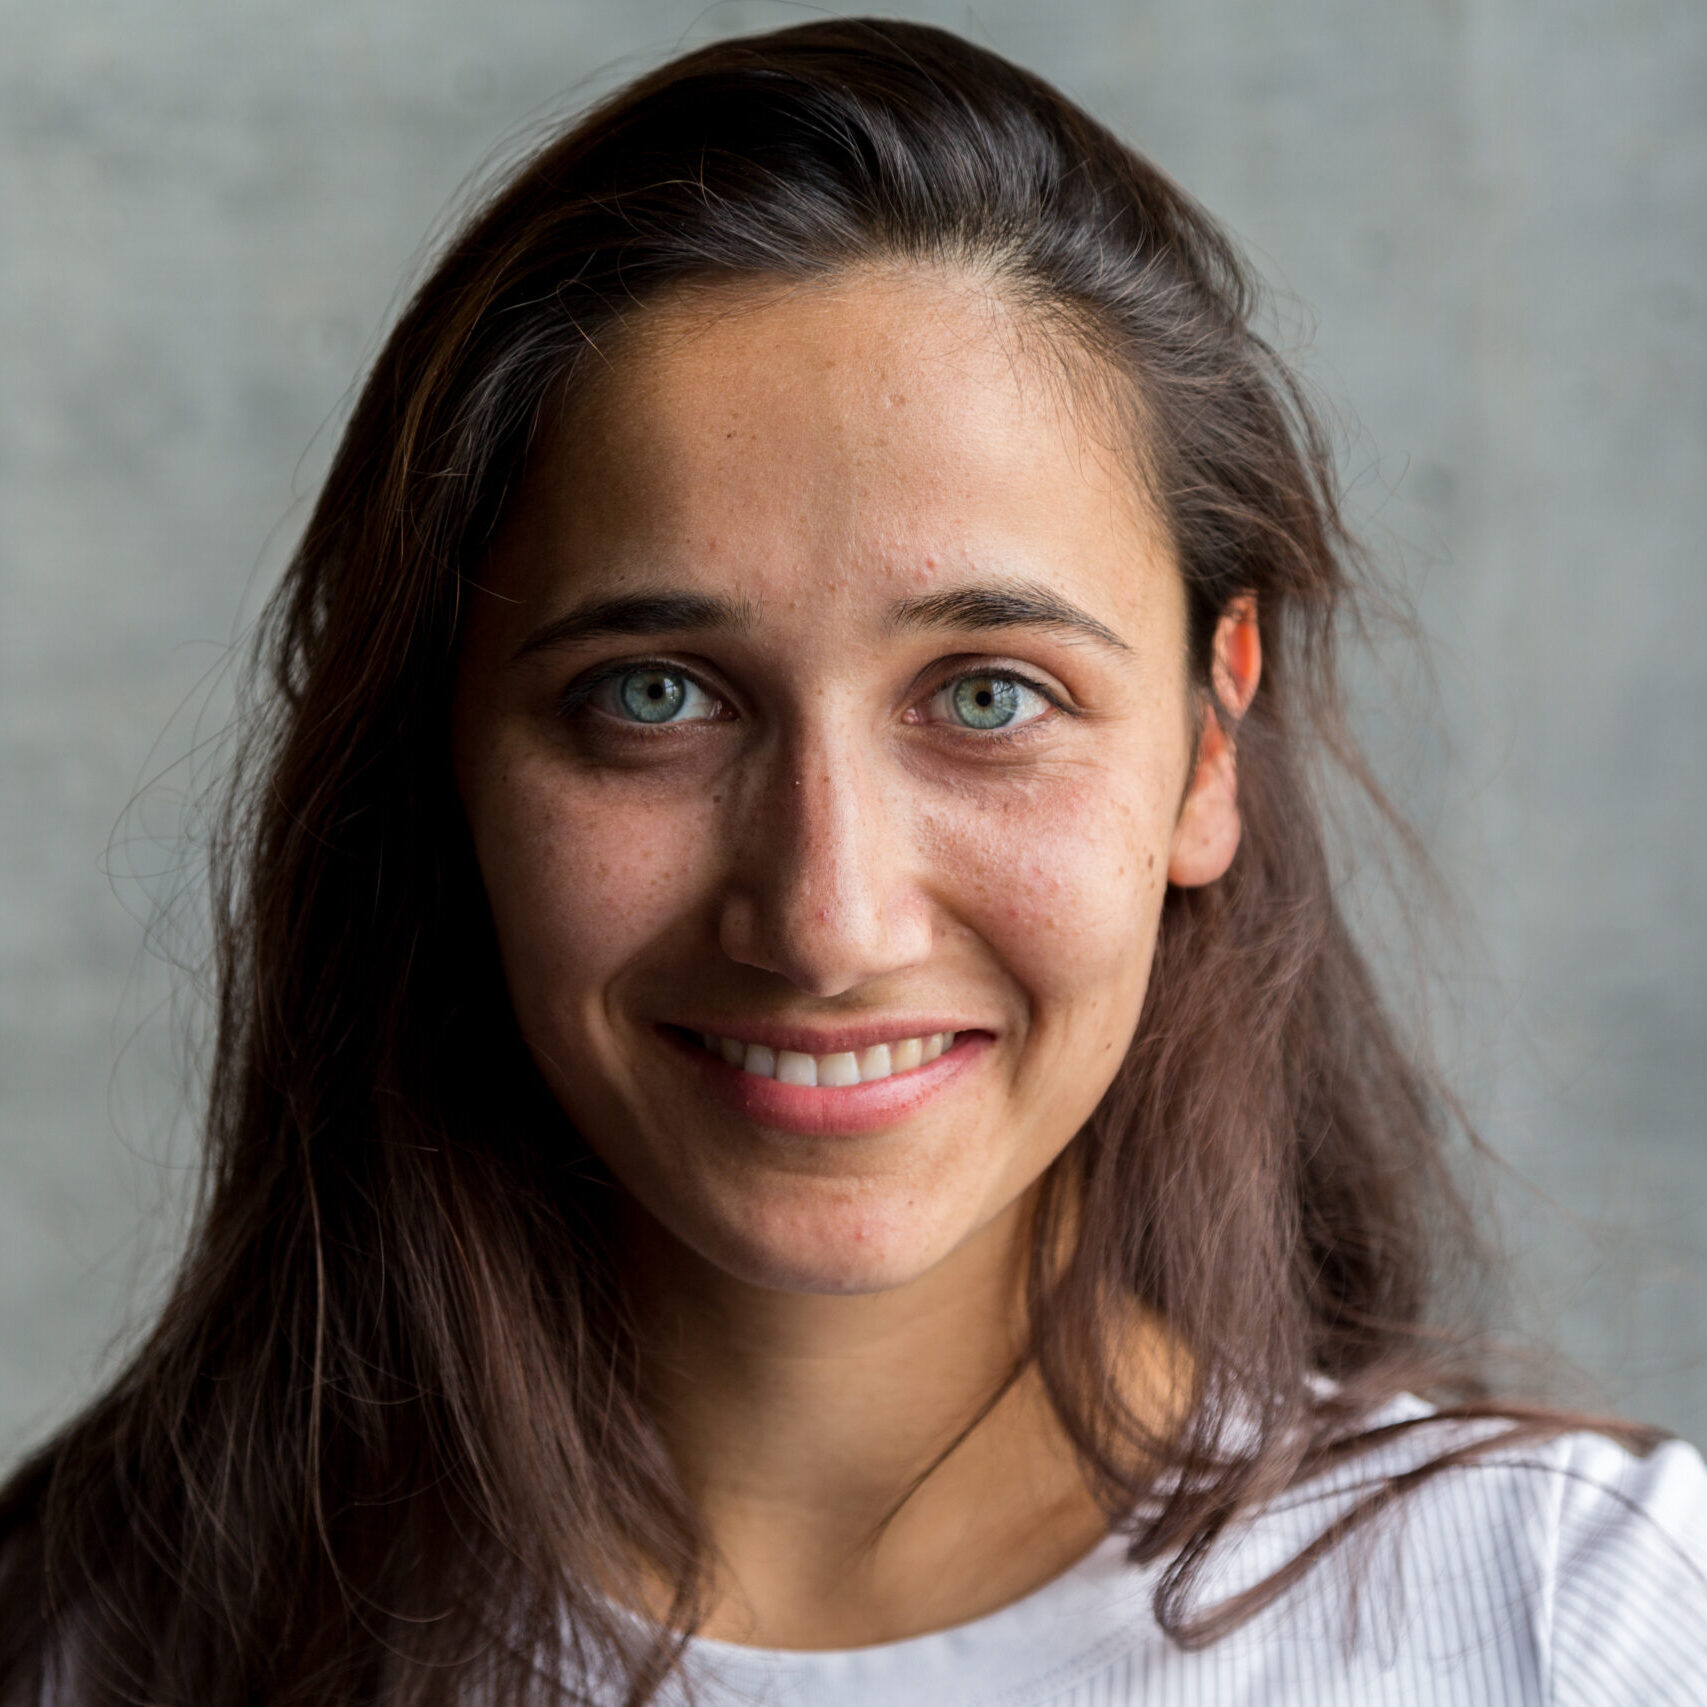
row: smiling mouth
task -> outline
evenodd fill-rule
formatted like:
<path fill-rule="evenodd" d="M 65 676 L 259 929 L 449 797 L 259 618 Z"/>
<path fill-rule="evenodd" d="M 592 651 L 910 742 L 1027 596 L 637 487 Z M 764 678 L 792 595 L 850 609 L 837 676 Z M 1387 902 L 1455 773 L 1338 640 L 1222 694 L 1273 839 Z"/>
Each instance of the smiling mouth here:
<path fill-rule="evenodd" d="M 747 1043 L 709 1033 L 693 1032 L 684 1034 L 728 1065 L 754 1077 L 800 1087 L 847 1087 L 889 1079 L 932 1062 L 953 1046 L 957 1033 L 939 1032 L 874 1044 L 860 1049 L 814 1054 Z"/>

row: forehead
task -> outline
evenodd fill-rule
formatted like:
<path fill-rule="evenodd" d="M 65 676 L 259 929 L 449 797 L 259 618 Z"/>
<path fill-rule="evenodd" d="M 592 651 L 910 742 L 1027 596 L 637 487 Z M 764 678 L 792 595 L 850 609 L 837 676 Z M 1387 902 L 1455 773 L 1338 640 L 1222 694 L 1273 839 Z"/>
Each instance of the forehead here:
<path fill-rule="evenodd" d="M 769 605 L 809 595 L 846 602 L 916 596 L 981 577 L 1043 584 L 1125 627 L 1177 598 L 1177 578 L 1163 528 L 1085 375 L 1090 361 L 1016 315 L 989 282 L 964 273 L 912 268 L 811 282 L 700 286 L 643 308 L 599 355 L 542 436 L 496 558 L 516 594 L 546 594 L 570 578 L 618 593 L 685 576 Z"/>

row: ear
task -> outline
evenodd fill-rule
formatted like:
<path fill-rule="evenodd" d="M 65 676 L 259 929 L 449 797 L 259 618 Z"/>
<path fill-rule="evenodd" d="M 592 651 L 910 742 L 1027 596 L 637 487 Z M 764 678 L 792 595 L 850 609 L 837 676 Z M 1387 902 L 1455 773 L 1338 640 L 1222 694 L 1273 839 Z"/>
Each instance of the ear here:
<path fill-rule="evenodd" d="M 1182 887 L 1201 886 L 1224 875 L 1239 845 L 1241 826 L 1237 800 L 1234 731 L 1256 691 L 1261 671 L 1261 647 L 1254 596 L 1243 595 L 1230 601 L 1219 619 L 1213 640 L 1211 674 L 1213 693 L 1203 704 L 1194 772 L 1185 793 L 1171 843 L 1168 881 Z"/>

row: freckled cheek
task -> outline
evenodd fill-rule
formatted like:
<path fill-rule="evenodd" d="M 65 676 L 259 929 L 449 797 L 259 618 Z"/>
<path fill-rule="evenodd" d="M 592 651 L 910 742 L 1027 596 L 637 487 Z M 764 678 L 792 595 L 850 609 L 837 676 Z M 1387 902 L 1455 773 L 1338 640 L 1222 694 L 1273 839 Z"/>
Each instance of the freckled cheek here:
<path fill-rule="evenodd" d="M 963 864 L 966 920 L 1019 978 L 1035 1001 L 1070 1000 L 1142 985 L 1162 901 L 1171 817 L 1142 795 L 1127 797 L 1114 787 L 1094 784 L 1054 791 L 1003 815 L 999 823 L 963 824 L 956 839 Z"/>
<path fill-rule="evenodd" d="M 490 804 L 476 837 L 512 994 L 525 1025 L 549 1012 L 597 1005 L 609 982 L 625 968 L 643 960 L 649 945 L 665 942 L 691 922 L 704 887 L 702 875 L 717 832 L 703 804 L 677 803 L 638 787 L 550 775 L 517 779 Z"/>

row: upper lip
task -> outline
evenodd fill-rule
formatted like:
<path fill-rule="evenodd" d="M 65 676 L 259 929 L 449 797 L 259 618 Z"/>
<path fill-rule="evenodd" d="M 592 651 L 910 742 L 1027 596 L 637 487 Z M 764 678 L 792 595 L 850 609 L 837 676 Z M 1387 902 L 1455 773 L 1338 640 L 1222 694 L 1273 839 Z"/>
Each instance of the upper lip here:
<path fill-rule="evenodd" d="M 806 1025 L 783 1022 L 745 1022 L 737 1020 L 673 1020 L 666 1023 L 697 1034 L 706 1034 L 747 1044 L 806 1054 L 821 1055 L 860 1050 L 880 1044 L 945 1032 L 958 1033 L 989 1029 L 939 1015 L 868 1019 L 836 1025 Z"/>

